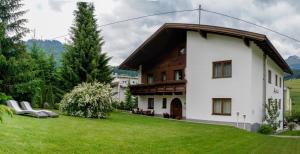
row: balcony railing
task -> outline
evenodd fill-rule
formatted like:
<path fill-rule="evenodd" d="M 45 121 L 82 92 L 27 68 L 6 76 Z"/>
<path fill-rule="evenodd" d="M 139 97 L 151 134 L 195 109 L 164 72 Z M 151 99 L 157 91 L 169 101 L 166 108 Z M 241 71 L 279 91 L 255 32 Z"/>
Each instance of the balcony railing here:
<path fill-rule="evenodd" d="M 162 94 L 181 93 L 185 93 L 186 89 L 186 80 L 179 80 L 177 81 L 170 81 L 162 82 L 151 84 L 142 84 L 134 85 L 130 86 L 130 90 L 133 95 L 145 95 Z"/>

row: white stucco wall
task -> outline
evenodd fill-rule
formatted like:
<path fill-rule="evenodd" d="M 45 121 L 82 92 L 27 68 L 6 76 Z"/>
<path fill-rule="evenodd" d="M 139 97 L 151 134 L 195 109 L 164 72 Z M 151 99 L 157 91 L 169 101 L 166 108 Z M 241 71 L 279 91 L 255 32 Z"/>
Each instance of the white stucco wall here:
<path fill-rule="evenodd" d="M 246 115 L 245 122 L 250 124 L 262 122 L 264 114 L 263 98 L 263 51 L 252 42 L 251 42 L 249 47 L 245 45 L 242 39 L 213 34 L 208 34 L 207 40 L 196 32 L 191 32 L 187 32 L 187 57 L 186 76 L 187 80 L 186 109 L 186 118 L 191 119 L 229 122 L 237 123 L 237 119 L 242 123 L 244 120 L 241 115 Z M 266 98 L 271 97 L 283 101 L 282 95 L 283 89 L 275 85 L 275 73 L 283 79 L 283 71 L 269 58 L 266 59 L 266 71 L 271 70 L 273 75 L 272 79 L 274 80 L 271 84 L 266 83 Z M 215 61 L 222 61 L 224 60 L 232 60 L 232 77 L 215 79 L 212 78 L 212 63 Z M 232 98 L 231 116 L 212 115 L 212 98 Z M 274 89 L 278 89 L 279 93 L 274 93 Z M 240 117 L 237 117 L 237 112 L 239 112 Z M 279 118 L 282 119 L 282 113 Z"/>
<path fill-rule="evenodd" d="M 247 117 L 249 121 L 249 123 L 261 123 L 263 119 L 264 115 L 264 95 L 263 97 L 264 90 L 263 92 L 264 86 L 264 82 L 263 78 L 264 74 L 264 70 L 263 65 L 264 67 L 264 61 L 263 52 L 255 43 L 251 43 L 252 54 L 251 55 L 251 69 L 249 70 L 251 74 L 251 82 L 250 87 L 251 85 L 251 102 L 249 102 L 248 107 L 250 111 L 249 110 L 249 114 Z M 267 75 L 266 78 L 267 80 Z"/>
<path fill-rule="evenodd" d="M 283 79 L 284 73 L 273 60 L 268 57 L 266 63 L 267 63 L 266 67 L 267 67 L 266 71 L 271 70 L 272 74 L 272 82 L 270 85 L 267 81 L 266 100 L 267 103 L 269 98 L 273 98 L 273 100 L 277 99 L 278 101 L 280 98 L 281 102 L 281 108 L 280 112 L 279 119 L 281 122 L 281 130 L 283 127 L 283 92 Z M 278 76 L 278 84 L 276 87 L 275 84 L 275 74 L 279 75 Z M 279 79 L 281 76 L 282 83 L 281 87 L 279 87 Z"/>
<path fill-rule="evenodd" d="M 138 106 L 140 109 L 147 110 L 148 108 L 148 98 L 154 98 L 154 108 L 155 114 L 162 115 L 164 113 L 170 113 L 170 107 L 171 101 L 175 98 L 181 99 L 180 100 L 182 104 L 182 115 L 185 119 L 186 111 L 186 104 L 185 95 L 146 95 L 144 96 L 139 96 L 138 99 Z M 167 98 L 167 105 L 166 109 L 163 109 L 162 106 L 163 98 Z"/>
<path fill-rule="evenodd" d="M 209 34 L 206 40 L 196 32 L 187 32 L 187 59 L 186 76 L 187 80 L 186 115 L 188 119 L 194 119 L 215 121 L 234 122 L 237 120 L 236 113 L 250 115 L 249 105 L 251 101 L 251 49 L 245 45 L 241 39 L 213 34 Z M 212 79 L 212 63 L 215 61 L 221 61 L 224 60 L 232 60 L 232 77 L 228 78 Z M 232 105 L 231 116 L 212 115 L 212 98 L 232 98 Z M 245 122 L 251 122 L 247 117 Z"/>

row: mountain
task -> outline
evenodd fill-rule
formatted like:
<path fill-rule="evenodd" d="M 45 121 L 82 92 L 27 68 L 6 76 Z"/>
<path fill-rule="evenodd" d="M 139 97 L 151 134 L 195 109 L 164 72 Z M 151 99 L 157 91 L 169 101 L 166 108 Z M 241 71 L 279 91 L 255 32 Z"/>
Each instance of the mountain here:
<path fill-rule="evenodd" d="M 32 48 L 33 42 L 36 42 L 39 47 L 45 50 L 45 52 L 50 54 L 51 53 L 53 52 L 56 60 L 59 65 L 61 58 L 61 54 L 64 49 L 64 48 L 63 44 L 59 41 L 55 40 L 41 40 L 31 39 L 27 41 L 26 40 L 26 44 L 27 50 L 30 50 L 31 46 Z"/>
<path fill-rule="evenodd" d="M 296 70 L 300 70 L 300 57 L 299 57 L 295 55 L 293 56 L 291 56 L 286 59 L 286 61 L 290 67 L 291 69 Z"/>
<path fill-rule="evenodd" d="M 133 77 L 137 77 L 138 76 L 138 72 L 136 71 L 128 70 L 124 70 L 120 69 L 117 67 L 112 67 L 113 73 L 113 74 L 124 75 Z"/>
<path fill-rule="evenodd" d="M 295 55 L 289 57 L 285 60 L 292 70 L 293 71 L 293 75 L 289 75 L 287 74 L 285 75 L 285 79 L 293 79 L 300 78 L 300 57 L 299 57 Z"/>

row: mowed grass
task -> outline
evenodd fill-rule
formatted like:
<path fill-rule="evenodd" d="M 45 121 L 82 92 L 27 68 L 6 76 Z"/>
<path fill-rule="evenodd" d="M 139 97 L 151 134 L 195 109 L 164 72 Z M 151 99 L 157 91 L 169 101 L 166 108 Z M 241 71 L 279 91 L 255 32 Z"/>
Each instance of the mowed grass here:
<path fill-rule="evenodd" d="M 300 139 L 290 138 L 282 138 L 267 136 L 249 132 L 229 126 L 222 126 L 202 124 L 156 118 L 117 112 L 114 112 L 109 119 L 87 119 L 74 117 L 62 116 L 58 118 L 39 119 L 21 116 L 5 117 L 5 122 L 0 125 L 0 153 L 44 153 L 62 153 L 66 154 L 71 153 L 154 153 L 229 153 L 274 153 L 291 154 L 300 152 Z"/>
<path fill-rule="evenodd" d="M 300 112 L 300 79 L 290 79 L 285 81 L 285 85 L 291 88 L 290 93 L 293 105 L 292 106 L 292 110 L 299 112 Z"/>
<path fill-rule="evenodd" d="M 279 134 L 279 135 L 292 136 L 300 136 L 300 130 L 295 130 L 293 131 L 286 131 Z"/>

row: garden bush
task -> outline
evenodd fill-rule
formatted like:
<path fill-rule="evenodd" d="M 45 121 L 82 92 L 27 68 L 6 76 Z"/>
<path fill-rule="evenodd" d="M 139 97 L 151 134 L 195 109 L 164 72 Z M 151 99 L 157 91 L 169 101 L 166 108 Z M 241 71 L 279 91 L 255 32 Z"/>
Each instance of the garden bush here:
<path fill-rule="evenodd" d="M 94 82 L 92 83 L 82 83 L 77 86 L 70 92 L 64 95 L 64 96 L 60 103 L 60 109 L 63 113 L 67 115 L 83 117 L 90 118 L 105 118 L 109 116 L 109 112 L 112 111 L 112 104 L 111 87 L 107 84 L 103 84 L 98 82 Z"/>
<path fill-rule="evenodd" d="M 12 98 L 12 97 L 7 95 L 4 93 L 0 92 L 0 104 L 6 105 L 6 101 L 9 100 L 13 99 Z"/>
<path fill-rule="evenodd" d="M 53 108 L 58 110 L 60 105 L 60 103 L 55 103 L 53 106 Z"/>
<path fill-rule="evenodd" d="M 293 115 L 286 116 L 287 123 L 288 122 L 299 122 L 300 120 L 300 112 L 293 111 L 292 114 Z"/>
<path fill-rule="evenodd" d="M 294 122 L 289 122 L 287 125 L 289 130 L 291 131 L 295 129 L 296 127 L 296 123 Z"/>
<path fill-rule="evenodd" d="M 262 124 L 258 130 L 259 133 L 269 135 L 267 134 L 272 134 L 273 133 L 273 129 L 271 125 L 267 124 Z"/>

